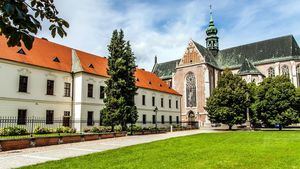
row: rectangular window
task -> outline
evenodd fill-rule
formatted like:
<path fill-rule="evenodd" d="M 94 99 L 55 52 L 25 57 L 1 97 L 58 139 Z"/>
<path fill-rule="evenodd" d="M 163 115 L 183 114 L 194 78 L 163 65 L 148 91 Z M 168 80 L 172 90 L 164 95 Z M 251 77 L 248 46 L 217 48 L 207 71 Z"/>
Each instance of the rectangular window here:
<path fill-rule="evenodd" d="M 27 90 L 28 82 L 28 77 L 26 76 L 20 76 L 19 79 L 19 92 L 25 92 L 26 94 Z"/>
<path fill-rule="evenodd" d="M 176 123 L 179 124 L 179 116 L 176 116 Z"/>
<path fill-rule="evenodd" d="M 164 100 L 165 99 L 161 98 L 161 107 L 164 107 Z"/>
<path fill-rule="evenodd" d="M 152 115 L 152 123 L 155 124 L 156 124 L 156 115 Z"/>
<path fill-rule="evenodd" d="M 100 116 L 99 125 L 102 126 L 103 126 L 103 119 L 101 111 L 100 112 Z"/>
<path fill-rule="evenodd" d="M 176 100 L 176 109 L 178 109 L 178 100 Z"/>
<path fill-rule="evenodd" d="M 105 97 L 105 92 L 104 91 L 105 87 L 104 86 L 100 86 L 100 99 L 104 99 Z"/>
<path fill-rule="evenodd" d="M 161 118 L 161 123 L 164 124 L 164 115 L 162 115 Z"/>
<path fill-rule="evenodd" d="M 47 95 L 54 95 L 54 80 L 47 80 Z"/>
<path fill-rule="evenodd" d="M 17 124 L 20 125 L 25 125 L 26 124 L 27 114 L 27 110 L 25 109 L 19 109 L 18 111 Z"/>
<path fill-rule="evenodd" d="M 93 84 L 88 84 L 88 90 L 87 97 L 92 98 L 93 96 Z"/>
<path fill-rule="evenodd" d="M 146 114 L 143 114 L 143 124 L 146 124 Z"/>
<path fill-rule="evenodd" d="M 152 100 L 152 106 L 155 106 L 155 97 L 153 95 Z"/>
<path fill-rule="evenodd" d="M 65 81 L 64 86 L 64 96 L 66 97 L 70 97 L 71 85 L 70 83 L 66 83 Z"/>
<path fill-rule="evenodd" d="M 169 101 L 169 108 L 173 107 L 171 106 L 172 104 L 172 102 L 170 98 Z"/>
<path fill-rule="evenodd" d="M 93 118 L 93 113 L 95 112 L 92 111 L 88 111 L 87 122 L 87 126 L 93 126 L 94 123 Z"/>
<path fill-rule="evenodd" d="M 54 118 L 54 110 L 46 110 L 46 124 L 53 124 Z"/>
<path fill-rule="evenodd" d="M 172 124 L 172 116 L 169 116 L 169 123 Z"/>
<path fill-rule="evenodd" d="M 142 95 L 142 105 L 146 105 L 146 96 L 144 95 Z"/>

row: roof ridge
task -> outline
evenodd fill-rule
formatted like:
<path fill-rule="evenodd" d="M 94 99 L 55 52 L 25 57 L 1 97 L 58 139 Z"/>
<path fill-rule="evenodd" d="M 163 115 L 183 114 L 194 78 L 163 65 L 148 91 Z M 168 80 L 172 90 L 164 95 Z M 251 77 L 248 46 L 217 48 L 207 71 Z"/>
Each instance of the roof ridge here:
<path fill-rule="evenodd" d="M 227 48 L 220 50 L 221 51 L 227 50 L 230 49 L 244 46 L 248 45 L 252 45 L 255 44 L 269 41 L 274 40 L 285 38 L 290 37 L 288 38 L 293 38 L 295 37 L 291 34 L 286 35 L 273 38 L 261 40 L 254 42 L 247 43 L 240 45 Z"/>

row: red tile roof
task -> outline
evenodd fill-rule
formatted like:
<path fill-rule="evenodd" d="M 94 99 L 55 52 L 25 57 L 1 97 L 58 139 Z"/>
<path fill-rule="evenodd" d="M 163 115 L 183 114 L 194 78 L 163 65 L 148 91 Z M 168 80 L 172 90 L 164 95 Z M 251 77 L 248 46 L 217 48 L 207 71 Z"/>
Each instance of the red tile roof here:
<path fill-rule="evenodd" d="M 9 60 L 32 65 L 62 71 L 67 72 L 71 72 L 72 62 L 72 49 L 58 44 L 53 43 L 43 39 L 37 38 L 35 38 L 33 46 L 33 48 L 29 51 L 24 47 L 22 48 L 26 54 L 25 55 L 17 53 L 21 48 L 17 47 L 7 47 L 7 41 L 5 37 L 4 36 L 0 36 L 0 58 L 3 59 Z M 60 62 L 52 62 L 55 57 L 59 58 Z"/>
<path fill-rule="evenodd" d="M 25 47 L 22 47 L 25 53 L 25 55 L 17 53 L 21 48 L 17 47 L 7 47 L 6 41 L 6 37 L 0 36 L 0 59 L 3 59 L 36 66 L 57 70 L 67 72 L 72 72 L 72 48 L 57 44 L 44 39 L 36 38 L 35 39 L 32 49 L 28 51 Z M 101 76 L 108 77 L 107 71 L 108 65 L 108 61 L 106 58 L 98 56 L 78 50 L 75 50 L 77 55 L 79 59 L 84 72 Z M 137 81 L 136 83 L 137 87 L 168 93 L 177 95 L 181 95 L 171 88 L 167 87 L 169 86 L 157 76 L 153 73 L 137 68 L 135 75 Z M 60 62 L 54 62 L 53 60 L 56 56 Z"/>

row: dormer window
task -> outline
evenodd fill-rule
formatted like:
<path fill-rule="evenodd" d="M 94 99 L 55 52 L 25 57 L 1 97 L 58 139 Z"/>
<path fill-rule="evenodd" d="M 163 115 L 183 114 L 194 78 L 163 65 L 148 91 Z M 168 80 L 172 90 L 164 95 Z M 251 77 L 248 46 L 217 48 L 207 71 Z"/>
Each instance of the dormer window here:
<path fill-rule="evenodd" d="M 162 84 L 160 84 L 160 87 L 162 87 Z"/>
<path fill-rule="evenodd" d="M 150 84 L 152 84 L 150 80 L 149 83 Z"/>
<path fill-rule="evenodd" d="M 16 52 L 19 54 L 26 55 L 25 51 L 21 48 Z"/>
<path fill-rule="evenodd" d="M 60 62 L 60 61 L 58 57 L 56 57 L 52 60 L 55 62 L 61 63 Z"/>
<path fill-rule="evenodd" d="M 139 78 L 137 78 L 136 81 L 139 81 Z"/>
<path fill-rule="evenodd" d="M 94 68 L 93 64 L 91 64 L 90 63 L 89 68 Z"/>

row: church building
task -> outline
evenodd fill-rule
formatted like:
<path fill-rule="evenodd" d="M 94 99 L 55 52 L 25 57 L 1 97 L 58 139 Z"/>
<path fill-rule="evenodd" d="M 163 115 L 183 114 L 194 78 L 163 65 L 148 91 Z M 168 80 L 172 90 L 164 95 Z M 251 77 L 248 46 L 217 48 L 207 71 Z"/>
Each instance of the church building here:
<path fill-rule="evenodd" d="M 182 95 L 181 108 L 181 117 L 183 121 L 198 121 L 203 126 L 210 124 L 205 107 L 207 98 L 211 96 L 213 89 L 217 86 L 218 79 L 225 68 L 229 69 L 234 73 L 239 75 L 248 82 L 254 82 L 259 83 L 266 77 L 272 77 L 278 75 L 285 75 L 289 77 L 291 81 L 296 87 L 300 87 L 300 50 L 296 41 L 292 35 L 289 35 L 261 41 L 220 50 L 219 45 L 218 29 L 216 27 L 212 15 L 210 11 L 210 19 L 208 27 L 206 30 L 206 48 L 193 40 L 190 40 L 185 51 L 180 59 L 162 63 L 157 63 L 157 58 L 155 58 L 155 63 L 152 72 L 168 83 L 169 86 L 174 89 Z"/>

